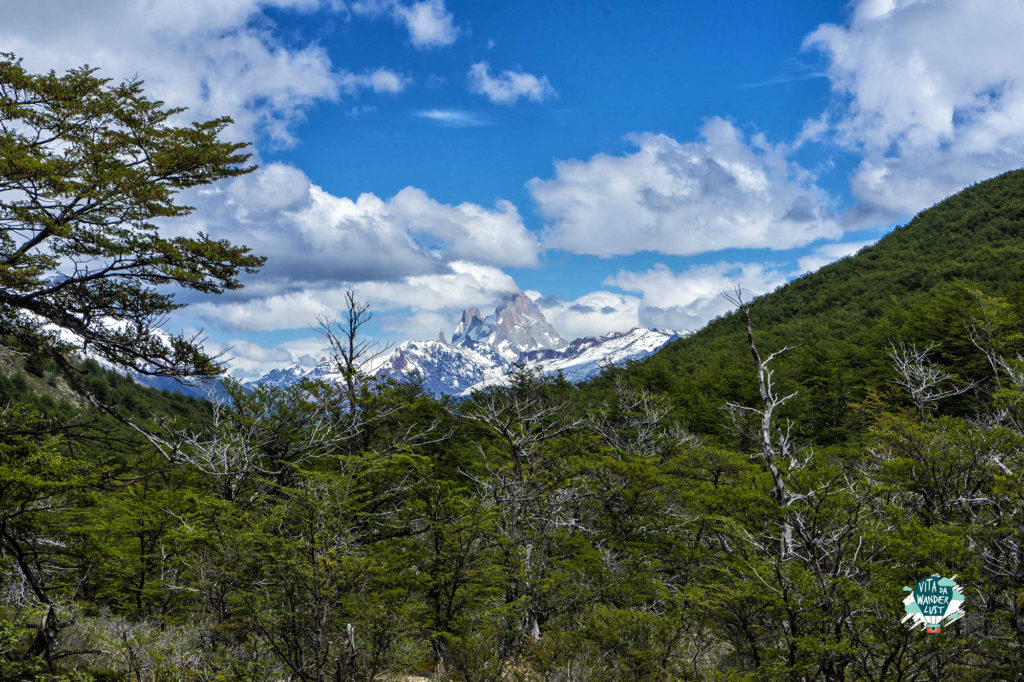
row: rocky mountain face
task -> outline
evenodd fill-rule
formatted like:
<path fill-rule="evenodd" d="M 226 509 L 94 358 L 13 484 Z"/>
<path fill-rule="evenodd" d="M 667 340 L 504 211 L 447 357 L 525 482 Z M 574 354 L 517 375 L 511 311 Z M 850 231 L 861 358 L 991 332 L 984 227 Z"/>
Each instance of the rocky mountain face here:
<path fill-rule="evenodd" d="M 486 349 L 477 350 L 436 341 L 410 341 L 398 346 L 375 373 L 400 378 L 416 373 L 421 377 L 427 390 L 438 395 L 456 395 L 470 393 L 475 386 L 504 375 L 510 365 L 497 359 Z"/>
<path fill-rule="evenodd" d="M 307 372 L 304 368 L 297 364 L 287 368 L 271 370 L 259 380 L 259 384 L 275 386 L 286 386 L 295 383 L 301 379 Z"/>
<path fill-rule="evenodd" d="M 404 378 L 417 373 L 428 391 L 442 395 L 467 395 L 478 389 L 498 383 L 518 365 L 534 367 L 544 374 L 561 372 L 570 381 L 579 382 L 596 375 L 608 364 L 618 364 L 648 356 L 669 342 L 681 336 L 678 332 L 639 328 L 598 337 L 584 337 L 567 343 L 556 331 L 533 302 L 525 294 L 515 293 L 484 318 L 477 307 L 465 310 L 449 341 L 442 332 L 437 340 L 403 342 L 372 370 L 377 375 Z M 313 370 L 303 373 L 298 366 L 272 371 L 252 384 L 289 385 L 304 377 L 330 379 L 333 369 L 325 358 Z"/>
<path fill-rule="evenodd" d="M 528 297 L 522 293 L 515 293 L 495 310 L 493 314 L 483 318 L 478 308 L 471 308 L 464 311 L 460 322 L 452 336 L 451 345 L 464 348 L 477 349 L 489 355 L 495 355 L 509 362 L 516 362 L 523 353 L 536 350 L 561 348 L 567 345 Z"/>

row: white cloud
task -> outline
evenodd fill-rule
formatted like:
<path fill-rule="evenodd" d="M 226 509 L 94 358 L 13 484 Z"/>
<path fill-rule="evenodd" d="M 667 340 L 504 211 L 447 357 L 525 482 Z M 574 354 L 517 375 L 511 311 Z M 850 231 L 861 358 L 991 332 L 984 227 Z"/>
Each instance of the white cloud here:
<path fill-rule="evenodd" d="M 700 142 L 681 143 L 670 137 L 650 133 L 629 137 L 639 150 L 623 156 L 599 154 L 587 160 L 558 161 L 555 165 L 555 177 L 547 180 L 535 178 L 527 184 L 547 224 L 546 246 L 588 255 L 615 256 L 648 250 L 675 255 L 689 255 L 735 247 L 784 249 L 804 245 L 821 238 L 834 238 L 842 234 L 832 215 L 829 196 L 815 185 L 809 173 L 788 161 L 784 145 L 772 146 L 760 133 L 748 140 L 728 121 L 713 117 L 702 126 Z"/>
<path fill-rule="evenodd" d="M 231 367 L 232 374 L 238 377 L 248 377 L 261 376 L 272 368 L 289 366 L 294 363 L 293 355 L 286 349 L 279 346 L 269 347 L 239 339 L 230 339 L 215 345 L 211 345 L 210 350 L 223 353 L 223 357 Z"/>
<path fill-rule="evenodd" d="M 855 254 L 863 248 L 875 244 L 875 239 L 866 241 L 844 242 L 825 244 L 816 248 L 813 252 L 800 258 L 798 262 L 799 272 L 804 273 L 815 271 L 828 264 L 845 257 Z"/>
<path fill-rule="evenodd" d="M 450 339 L 454 327 L 453 320 L 458 320 L 458 314 L 454 311 L 441 312 L 420 310 L 415 312 L 382 314 L 378 317 L 382 330 L 394 332 L 405 338 L 415 340 L 437 340 L 439 332 L 444 334 L 446 341 Z"/>
<path fill-rule="evenodd" d="M 249 246 L 257 254 L 269 258 L 259 276 L 247 279 L 245 290 L 226 294 L 233 298 L 265 296 L 341 282 L 397 280 L 409 276 L 447 272 L 450 262 L 462 260 L 495 267 L 536 265 L 538 245 L 513 204 L 500 199 L 492 209 L 467 202 L 452 206 L 436 201 L 418 188 L 406 187 L 388 200 L 367 192 L 353 199 L 334 195 L 310 182 L 302 171 L 288 164 L 270 163 L 254 173 L 195 192 L 186 198 L 198 209 L 193 215 L 168 223 L 168 231 L 191 233 L 202 230 L 214 237 Z"/>
<path fill-rule="evenodd" d="M 409 32 L 412 44 L 419 48 L 446 46 L 455 42 L 458 32 L 454 24 L 454 17 L 446 10 L 444 0 L 424 0 L 410 5 L 397 4 L 393 10 L 397 19 L 403 23 Z"/>
<path fill-rule="evenodd" d="M 351 5 L 351 10 L 356 14 L 370 16 L 389 15 L 395 23 L 404 27 L 408 31 L 411 44 L 420 49 L 448 46 L 456 41 L 459 31 L 455 23 L 453 15 L 446 9 L 444 0 L 424 0 L 408 3 L 397 0 L 359 0 Z"/>
<path fill-rule="evenodd" d="M 515 205 L 505 200 L 497 200 L 495 209 L 487 209 L 467 201 L 452 207 L 431 199 L 420 189 L 406 187 L 389 201 L 389 216 L 411 233 L 430 236 L 442 242 L 446 259 L 461 259 L 490 265 L 528 267 L 536 265 L 538 245 L 535 236 L 526 229 Z"/>
<path fill-rule="evenodd" d="M 334 316 L 343 304 L 343 290 L 322 292 L 306 290 L 302 290 L 283 294 L 273 295 L 241 302 L 198 303 L 190 307 L 190 311 L 224 328 L 250 332 L 268 331 L 304 328 L 316 323 L 317 319 Z"/>
<path fill-rule="evenodd" d="M 367 88 L 396 93 L 406 81 L 385 69 L 358 76 L 333 67 L 325 49 L 314 43 L 292 46 L 278 39 L 264 11 L 270 9 L 304 12 L 337 10 L 338 3 L 318 0 L 236 0 L 216 2 L 201 0 L 112 0 L 94 3 L 51 0 L 27 3 L 7 3 L 0 29 L 0 46 L 24 58 L 26 67 L 33 71 L 62 70 L 87 63 L 101 68 L 100 75 L 117 79 L 137 77 L 145 80 L 147 93 L 172 105 L 189 107 L 188 117 L 195 119 L 231 115 L 237 124 L 230 134 L 240 140 L 264 133 L 279 144 L 292 144 L 291 127 L 316 100 L 337 100 L 341 94 Z"/>
<path fill-rule="evenodd" d="M 293 362 L 311 369 L 319 359 L 330 353 L 330 349 L 323 336 L 319 334 L 293 339 L 281 343 L 277 346 L 289 352 Z"/>
<path fill-rule="evenodd" d="M 452 109 L 430 109 L 416 112 L 416 116 L 426 119 L 447 127 L 475 127 L 491 125 L 493 122 L 474 113 L 462 110 Z"/>
<path fill-rule="evenodd" d="M 207 350 L 216 353 L 222 353 L 230 368 L 230 375 L 244 381 L 261 377 L 271 370 L 287 368 L 297 364 L 308 370 L 313 368 L 319 359 L 330 354 L 330 348 L 322 336 L 311 331 L 310 335 L 270 345 L 264 345 L 246 340 L 230 338 L 222 341 L 207 344 Z"/>
<path fill-rule="evenodd" d="M 344 307 L 347 286 L 355 286 L 362 300 L 369 302 L 376 311 L 402 311 L 403 325 L 395 326 L 395 316 L 387 328 L 411 334 L 403 321 L 422 313 L 432 313 L 429 337 L 433 337 L 443 328 L 452 326 L 460 310 L 472 306 L 483 307 L 496 304 L 504 295 L 519 290 L 513 279 L 497 268 L 455 260 L 444 273 L 406 277 L 396 281 L 365 281 L 324 283 L 320 286 L 238 302 L 205 302 L 193 306 L 194 312 L 225 327 L 254 332 L 306 327 L 320 316 L 332 316 Z M 442 326 L 435 326 L 441 319 L 449 321 Z"/>
<path fill-rule="evenodd" d="M 351 93 L 363 89 L 369 89 L 377 93 L 398 94 L 407 88 L 412 82 L 411 78 L 406 77 L 391 70 L 383 68 L 379 68 L 373 71 L 362 74 L 345 74 L 342 78 L 342 82 Z"/>
<path fill-rule="evenodd" d="M 492 103 L 510 105 L 522 97 L 538 103 L 552 97 L 556 97 L 557 93 L 545 76 L 539 77 L 526 72 L 506 70 L 495 76 L 490 75 L 488 62 L 478 62 L 471 66 L 469 73 L 470 90 L 475 93 L 485 95 Z"/>
<path fill-rule="evenodd" d="M 880 219 L 905 217 L 971 183 L 1024 164 L 1024 14 L 1024 3 L 996 0 L 858 0 L 846 25 L 823 24 L 805 39 L 805 48 L 823 51 L 829 62 L 827 72 L 836 99 L 830 119 L 835 140 L 863 156 L 851 182 L 854 195 Z"/>
<path fill-rule="evenodd" d="M 540 298 L 537 304 L 548 320 L 558 331 L 560 335 L 569 340 L 587 336 L 599 336 L 618 331 L 624 331 L 639 326 L 639 312 L 641 301 L 638 297 L 605 291 L 594 291 L 571 301 L 564 301 L 551 298 Z"/>
<path fill-rule="evenodd" d="M 452 262 L 448 273 L 410 277 L 398 282 L 367 282 L 356 285 L 361 294 L 381 309 L 397 309 L 408 308 L 435 312 L 449 310 L 460 311 L 467 307 L 480 307 L 496 302 L 504 295 L 519 290 L 511 277 L 497 268 L 461 261 Z"/>
<path fill-rule="evenodd" d="M 700 329 L 715 317 L 728 311 L 731 305 L 720 295 L 740 285 L 747 296 L 756 296 L 775 289 L 796 273 L 761 263 L 720 263 L 693 266 L 677 274 L 661 263 L 641 272 L 622 270 L 604 280 L 602 284 L 634 293 L 626 294 L 602 290 L 591 292 L 571 301 L 564 301 L 551 297 L 541 298 L 536 302 L 547 318 L 565 338 L 570 339 L 643 327 L 683 331 Z"/>
<path fill-rule="evenodd" d="M 762 263 L 721 263 L 693 266 L 678 274 L 660 263 L 645 272 L 621 271 L 605 280 L 603 284 L 642 294 L 642 303 L 638 312 L 638 319 L 641 326 L 680 330 L 698 330 L 715 317 L 729 311 L 730 305 L 722 296 L 722 291 L 732 291 L 737 285 L 742 287 L 746 295 L 755 296 L 771 291 L 787 281 L 787 272 Z"/>

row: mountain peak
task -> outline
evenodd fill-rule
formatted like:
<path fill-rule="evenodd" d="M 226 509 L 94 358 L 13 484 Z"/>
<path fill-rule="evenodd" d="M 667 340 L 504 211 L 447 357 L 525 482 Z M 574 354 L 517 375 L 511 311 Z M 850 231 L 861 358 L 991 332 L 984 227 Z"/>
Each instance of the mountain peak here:
<path fill-rule="evenodd" d="M 400 377 L 415 374 L 420 376 L 426 389 L 432 393 L 466 395 L 476 389 L 502 382 L 517 364 L 526 363 L 544 373 L 560 372 L 571 381 L 580 381 L 600 372 L 606 364 L 616 364 L 645 357 L 675 338 L 676 334 L 656 330 L 638 329 L 596 337 L 586 337 L 567 343 L 546 319 L 532 299 L 520 291 L 506 296 L 486 318 L 478 308 L 466 308 L 449 341 L 442 331 L 437 340 L 403 342 L 376 366 L 366 370 L 377 375 Z M 337 381 L 341 378 L 337 366 L 328 358 L 323 356 L 312 370 L 303 374 L 300 367 L 272 371 L 250 385 L 264 383 L 284 386 L 306 379 Z"/>
<path fill-rule="evenodd" d="M 490 331 L 486 328 L 485 322 L 480 313 L 479 308 L 466 308 L 463 312 L 461 320 L 453 332 L 451 340 L 452 345 L 470 348 L 474 348 L 482 342 L 482 338 Z"/>
<path fill-rule="evenodd" d="M 495 355 L 507 361 L 514 361 L 521 353 L 541 349 L 552 349 L 564 347 L 567 343 L 562 339 L 529 297 L 520 291 L 511 294 L 497 306 L 493 314 L 483 318 L 478 308 L 469 308 L 464 311 L 460 322 L 452 335 L 451 344 Z"/>
<path fill-rule="evenodd" d="M 494 338 L 491 343 L 496 347 L 500 347 L 503 342 L 514 348 L 518 354 L 527 351 L 541 349 L 552 349 L 564 347 L 566 343 L 544 316 L 531 299 L 521 292 L 517 292 L 495 310 Z"/>

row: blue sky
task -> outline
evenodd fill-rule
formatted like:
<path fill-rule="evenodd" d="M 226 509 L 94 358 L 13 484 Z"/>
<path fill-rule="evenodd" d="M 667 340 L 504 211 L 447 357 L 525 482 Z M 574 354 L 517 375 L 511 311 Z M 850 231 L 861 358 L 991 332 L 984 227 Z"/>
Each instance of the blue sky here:
<path fill-rule="evenodd" d="M 508 198 L 525 209 L 531 205 L 524 180 L 550 174 L 553 159 L 586 157 L 598 152 L 620 152 L 628 147 L 622 137 L 629 132 L 655 131 L 690 140 L 706 116 L 724 116 L 776 139 L 795 138 L 808 112 L 820 111 L 828 104 L 829 88 L 826 78 L 796 79 L 822 73 L 820 55 L 800 53 L 801 39 L 821 23 L 843 19 L 843 2 L 805 2 L 682 3 L 678 2 L 618 3 L 571 2 L 447 3 L 465 35 L 447 49 L 416 50 L 402 37 L 402 29 L 386 22 L 336 21 L 331 29 L 316 30 L 314 17 L 279 12 L 281 29 L 320 38 L 334 62 L 369 69 L 383 63 L 423 84 L 394 97 L 361 97 L 357 105 L 376 107 L 371 114 L 353 117 L 336 105 L 317 106 L 297 129 L 298 146 L 266 156 L 301 166 L 315 183 L 346 197 L 366 191 L 388 196 L 409 185 L 425 188 L 439 201 L 489 203 L 498 197 Z M 487 60 L 494 69 L 513 69 L 546 76 L 559 94 L 539 105 L 521 100 L 513 106 L 494 105 L 466 88 L 469 65 Z M 494 124 L 471 128 L 445 128 L 414 116 L 416 110 L 461 109 Z M 432 75 L 445 81 L 430 85 Z M 833 189 L 844 191 L 842 180 Z"/>
<path fill-rule="evenodd" d="M 738 284 L 758 294 L 866 245 L 917 211 L 972 182 L 1021 165 L 1024 143 L 1024 4 L 1016 0 L 911 0 L 678 2 L 462 2 L 454 0 L 157 0 L 147 3 L 116 0 L 94 7 L 57 0 L 7 8 L 0 43 L 38 71 L 89 62 L 113 78 L 140 76 L 154 94 L 200 118 L 233 115 L 232 138 L 252 141 L 261 170 L 188 197 L 198 211 L 168 231 L 202 231 L 254 247 L 269 263 L 243 290 L 218 299 L 192 299 L 170 326 L 206 330 L 211 348 L 231 347 L 235 373 L 250 377 L 276 366 L 313 361 L 323 345 L 308 327 L 318 315 L 336 310 L 343 288 L 355 285 L 378 312 L 372 333 L 397 341 L 451 331 L 463 306 L 491 307 L 511 290 L 527 290 L 565 338 L 644 325 L 693 330 L 727 309 L 718 292 Z"/>

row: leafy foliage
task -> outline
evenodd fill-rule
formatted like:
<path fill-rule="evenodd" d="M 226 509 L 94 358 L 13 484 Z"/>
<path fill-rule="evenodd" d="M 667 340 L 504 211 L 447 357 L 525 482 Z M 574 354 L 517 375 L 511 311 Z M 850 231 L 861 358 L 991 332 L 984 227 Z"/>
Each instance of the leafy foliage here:
<path fill-rule="evenodd" d="M 255 270 L 263 261 L 245 248 L 206 237 L 163 237 L 158 222 L 188 214 L 192 208 L 175 202 L 179 191 L 251 171 L 243 145 L 218 140 L 229 119 L 220 119 L 184 126 L 172 125 L 171 118 L 183 111 L 145 98 L 140 81 L 114 85 L 95 76 L 95 69 L 84 67 L 63 74 L 28 74 L 12 54 L 0 54 L 0 333 L 12 336 L 39 356 L 65 364 L 73 341 L 115 364 L 153 376 L 208 376 L 220 373 L 193 338 L 167 337 L 158 329 L 162 317 L 177 307 L 168 285 L 212 294 L 239 287 L 238 273 Z"/>
<path fill-rule="evenodd" d="M 0 598 L 0 678 L 44 680 L 384 680 L 416 675 L 438 680 L 819 680 L 1020 679 L 1024 662 L 1024 374 L 1020 270 L 1024 265 L 1024 172 L 1013 172 L 967 190 L 923 213 L 873 247 L 751 302 L 655 356 L 580 387 L 524 371 L 461 402 L 433 399 L 418 384 L 367 377 L 356 360 L 373 353 L 356 332 L 369 309 L 350 294 L 348 317 L 322 321 L 344 381 L 247 391 L 227 380 L 224 401 L 215 405 L 146 389 L 93 363 L 29 352 L 24 315 L 8 305 L 0 315 L 9 330 L 0 385 Z M 85 105 L 159 117 L 134 85 L 110 89 L 87 71 L 30 78 L 8 61 L 5 76 L 21 89 Z M 933 573 L 956 577 L 968 592 L 966 615 L 936 636 L 902 625 L 904 588 Z M 94 171 L 125 210 L 173 214 L 168 187 L 140 191 L 130 170 L 96 162 Z M 159 121 L 160 140 L 196 140 L 206 149 L 187 183 L 220 178 L 239 150 L 212 145 L 218 126 L 171 130 Z M 20 127 L 5 138 L 16 182 L 34 166 L 63 169 L 62 157 L 19 150 L 26 140 Z M 4 287 L 39 287 L 53 262 L 40 254 L 0 273 Z M 200 287 L 230 285 L 228 270 L 177 270 L 173 244 L 155 266 Z M 67 371 L 103 403 L 116 403 L 131 421 L 97 410 L 65 388 Z M 27 205 L 11 209 L 40 232 L 66 233 Z M 70 288 L 94 303 L 113 291 L 82 281 Z M 125 144 L 131 117 L 116 121 L 107 144 Z M 144 217 L 117 239 L 156 234 Z M 242 251 L 231 251 L 232 268 L 245 267 Z M 144 342 L 132 357 L 151 360 Z"/>

